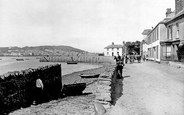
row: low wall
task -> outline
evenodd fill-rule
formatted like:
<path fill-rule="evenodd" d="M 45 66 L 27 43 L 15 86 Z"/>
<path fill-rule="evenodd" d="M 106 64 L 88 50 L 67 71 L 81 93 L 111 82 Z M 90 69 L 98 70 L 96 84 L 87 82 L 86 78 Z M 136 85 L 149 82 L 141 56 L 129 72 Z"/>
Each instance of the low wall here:
<path fill-rule="evenodd" d="M 106 62 L 110 63 L 114 62 L 113 57 L 109 56 L 75 56 L 73 57 L 72 57 L 74 61 L 80 62 L 83 63 L 106 63 Z M 70 56 L 66 57 L 68 56 L 43 56 L 40 58 L 40 62 L 64 62 L 71 61 L 71 57 Z"/>
<path fill-rule="evenodd" d="M 57 98 L 60 92 L 62 87 L 61 70 L 61 65 L 59 64 L 55 65 L 53 65 L 42 67 L 40 67 L 36 69 L 29 69 L 21 71 L 11 72 L 8 73 L 0 76 L 0 114 L 7 114 L 11 111 L 18 109 L 22 107 L 27 107 L 31 105 L 33 101 L 33 98 L 36 96 L 35 91 L 36 77 L 38 74 L 43 82 L 44 86 L 45 101 L 48 101 Z"/>

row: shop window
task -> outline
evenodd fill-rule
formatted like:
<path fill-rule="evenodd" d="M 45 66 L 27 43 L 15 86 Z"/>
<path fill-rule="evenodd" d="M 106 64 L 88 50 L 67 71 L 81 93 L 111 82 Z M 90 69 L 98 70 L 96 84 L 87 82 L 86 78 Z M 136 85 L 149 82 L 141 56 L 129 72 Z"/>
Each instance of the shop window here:
<path fill-rule="evenodd" d="M 171 46 L 169 45 L 166 46 L 167 50 L 166 48 L 167 52 L 167 53 L 166 57 L 169 58 L 171 57 Z"/>
<path fill-rule="evenodd" d="M 165 45 L 167 46 L 162 46 L 163 52 L 163 56 L 166 58 L 170 58 L 171 56 L 171 45 Z"/>

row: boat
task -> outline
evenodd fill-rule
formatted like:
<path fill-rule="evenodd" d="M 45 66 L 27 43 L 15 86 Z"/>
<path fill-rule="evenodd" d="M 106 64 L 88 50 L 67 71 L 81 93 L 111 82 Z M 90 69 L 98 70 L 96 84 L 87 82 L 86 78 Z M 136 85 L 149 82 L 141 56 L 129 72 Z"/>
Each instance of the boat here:
<path fill-rule="evenodd" d="M 79 76 L 82 78 L 98 78 L 100 74 L 98 73 L 99 74 L 94 74 L 90 73 L 92 74 L 80 74 Z"/>
<path fill-rule="evenodd" d="M 67 64 L 78 64 L 78 62 L 74 61 L 68 61 Z"/>
<path fill-rule="evenodd" d="M 86 87 L 86 83 L 75 83 L 77 84 L 72 84 L 64 85 L 63 88 L 64 91 L 62 92 L 67 96 L 81 95 L 83 92 L 83 91 Z"/>
<path fill-rule="evenodd" d="M 24 59 L 20 58 L 22 59 L 15 59 L 18 61 L 24 61 Z"/>

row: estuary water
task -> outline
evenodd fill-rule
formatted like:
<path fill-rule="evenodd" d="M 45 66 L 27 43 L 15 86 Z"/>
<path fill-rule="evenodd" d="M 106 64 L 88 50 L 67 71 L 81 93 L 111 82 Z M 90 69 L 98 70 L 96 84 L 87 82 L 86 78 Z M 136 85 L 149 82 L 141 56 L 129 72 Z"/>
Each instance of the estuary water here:
<path fill-rule="evenodd" d="M 81 63 L 75 64 L 69 64 L 62 62 L 40 62 L 38 61 L 40 60 L 35 57 L 0 57 L 0 75 L 3 75 L 5 73 L 15 71 L 19 71 L 24 70 L 30 68 L 36 69 L 37 68 L 41 66 L 45 66 L 48 65 L 60 63 L 61 65 L 62 71 L 62 75 L 64 75 L 79 71 L 101 67 L 101 65 Z M 23 59 L 23 61 L 18 61 L 15 59 Z"/>

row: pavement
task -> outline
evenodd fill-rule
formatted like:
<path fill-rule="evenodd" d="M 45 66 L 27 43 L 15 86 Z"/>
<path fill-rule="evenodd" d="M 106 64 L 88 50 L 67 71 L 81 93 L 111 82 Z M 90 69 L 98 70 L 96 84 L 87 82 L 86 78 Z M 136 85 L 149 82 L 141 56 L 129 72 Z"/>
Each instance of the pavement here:
<path fill-rule="evenodd" d="M 184 68 L 179 68 L 165 64 L 161 64 L 153 62 L 147 61 L 147 62 L 128 64 L 125 67 L 123 71 L 123 75 L 125 76 L 129 76 L 130 77 L 125 77 L 123 81 L 123 92 L 122 90 L 123 95 L 118 99 L 115 106 L 112 106 L 109 115 L 184 115 Z"/>
<path fill-rule="evenodd" d="M 169 60 L 168 65 L 179 68 L 184 68 L 184 62 L 176 62 L 170 61 Z"/>

